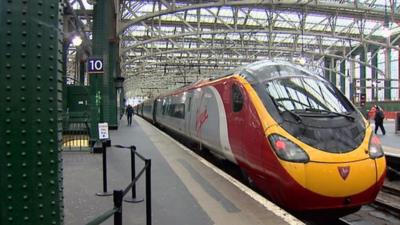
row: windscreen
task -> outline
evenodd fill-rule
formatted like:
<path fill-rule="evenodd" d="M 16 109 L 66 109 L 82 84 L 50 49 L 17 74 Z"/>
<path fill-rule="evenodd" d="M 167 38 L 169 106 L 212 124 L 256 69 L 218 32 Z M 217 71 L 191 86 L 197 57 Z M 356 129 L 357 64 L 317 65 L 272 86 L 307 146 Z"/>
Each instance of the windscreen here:
<path fill-rule="evenodd" d="M 341 93 L 340 93 L 328 83 L 315 77 L 309 76 L 299 76 L 294 74 L 291 76 L 287 76 L 274 79 L 265 82 L 265 86 L 266 90 L 276 103 L 276 105 L 280 111 L 286 111 L 288 110 L 298 112 L 304 111 L 315 112 L 321 112 L 325 111 L 341 113 L 348 113 L 354 111 L 353 107 L 346 101 Z"/>

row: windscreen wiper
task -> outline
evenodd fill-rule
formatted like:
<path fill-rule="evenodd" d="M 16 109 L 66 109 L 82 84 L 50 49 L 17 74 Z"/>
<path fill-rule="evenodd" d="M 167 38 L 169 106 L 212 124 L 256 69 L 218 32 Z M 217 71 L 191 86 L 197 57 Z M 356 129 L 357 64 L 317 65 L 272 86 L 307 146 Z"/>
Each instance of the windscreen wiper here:
<path fill-rule="evenodd" d="M 322 109 L 310 108 L 306 108 L 305 111 L 318 112 L 322 112 L 344 117 L 350 120 L 350 121 L 354 121 L 355 119 L 354 117 L 348 114 L 346 114 L 338 112 Z"/>
<path fill-rule="evenodd" d="M 289 110 L 282 104 L 278 104 L 275 100 L 271 95 L 269 95 L 272 101 L 278 110 L 281 115 L 282 111 L 278 109 L 280 108 L 278 107 L 281 107 L 286 111 L 293 116 L 298 123 L 302 123 L 302 120 L 300 116 L 294 112 L 290 110 Z"/>

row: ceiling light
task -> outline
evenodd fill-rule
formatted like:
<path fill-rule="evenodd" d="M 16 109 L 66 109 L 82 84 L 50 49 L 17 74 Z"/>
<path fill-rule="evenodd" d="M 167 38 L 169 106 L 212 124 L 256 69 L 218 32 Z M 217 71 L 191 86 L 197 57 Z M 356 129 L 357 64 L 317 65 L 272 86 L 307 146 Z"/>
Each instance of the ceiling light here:
<path fill-rule="evenodd" d="M 306 61 L 307 60 L 303 57 L 300 57 L 298 61 L 300 65 L 305 65 Z"/>
<path fill-rule="evenodd" d="M 72 40 L 72 44 L 75 46 L 80 46 L 82 44 L 82 40 L 80 36 L 74 36 Z"/>

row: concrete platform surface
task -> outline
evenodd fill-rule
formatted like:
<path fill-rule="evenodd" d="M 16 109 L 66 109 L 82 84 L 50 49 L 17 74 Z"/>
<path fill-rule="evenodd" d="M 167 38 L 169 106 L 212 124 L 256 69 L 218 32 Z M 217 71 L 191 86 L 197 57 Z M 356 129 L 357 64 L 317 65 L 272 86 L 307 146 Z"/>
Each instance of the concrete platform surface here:
<path fill-rule="evenodd" d="M 198 157 L 167 136 L 162 134 L 148 123 L 140 118 L 134 116 L 133 127 L 127 127 L 125 119 L 121 120 L 119 130 L 110 132 L 113 145 L 136 145 L 138 152 L 152 160 L 152 220 L 154 225 L 209 225 L 213 224 L 222 225 L 230 224 L 235 225 L 246 225 L 269 224 L 273 225 L 294 224 L 302 224 L 301 222 L 232 178 Z M 85 224 L 113 207 L 112 197 L 97 197 L 94 193 L 102 191 L 102 158 L 101 154 L 63 152 L 64 171 L 65 225 Z M 107 151 L 108 173 L 108 190 L 123 189 L 130 183 L 130 153 L 126 150 L 117 149 L 112 147 Z M 123 224 L 146 224 L 145 215 L 145 202 L 132 204 L 123 202 Z M 144 198 L 145 194 L 144 183 L 144 177 L 142 177 L 137 185 L 137 198 Z M 136 168 L 137 173 L 145 165 L 137 159 Z M 113 224 L 113 219 L 111 218 L 102 224 Z"/>
<path fill-rule="evenodd" d="M 379 136 L 382 142 L 384 152 L 387 154 L 394 155 L 400 157 L 400 133 L 396 135 L 395 128 L 395 121 L 393 120 L 385 120 L 384 125 L 384 126 L 386 133 L 384 136 L 379 128 L 377 134 Z M 373 120 L 370 121 L 370 122 L 373 129 L 375 129 L 375 125 Z"/>

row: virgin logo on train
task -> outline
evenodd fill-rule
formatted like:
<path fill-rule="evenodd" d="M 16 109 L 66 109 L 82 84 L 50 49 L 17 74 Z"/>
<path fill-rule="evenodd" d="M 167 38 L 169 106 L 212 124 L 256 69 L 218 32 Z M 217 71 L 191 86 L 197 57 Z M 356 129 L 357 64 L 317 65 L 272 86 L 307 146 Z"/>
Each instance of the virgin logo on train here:
<path fill-rule="evenodd" d="M 204 123 L 208 118 L 208 114 L 207 109 L 204 109 L 204 111 L 200 113 L 198 113 L 196 120 L 196 131 L 199 132 L 201 128 Z"/>
<path fill-rule="evenodd" d="M 338 169 L 339 173 L 343 180 L 346 180 L 348 176 L 350 171 L 350 167 L 348 166 L 344 167 L 338 167 Z"/>

